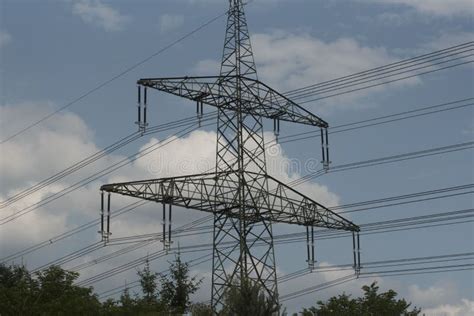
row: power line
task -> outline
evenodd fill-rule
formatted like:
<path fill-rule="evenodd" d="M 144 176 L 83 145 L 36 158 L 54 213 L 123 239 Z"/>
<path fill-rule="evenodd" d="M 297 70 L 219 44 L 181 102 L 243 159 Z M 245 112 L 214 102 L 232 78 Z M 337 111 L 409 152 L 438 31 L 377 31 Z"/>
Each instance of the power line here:
<path fill-rule="evenodd" d="M 51 238 L 40 243 L 25 249 L 24 250 L 7 257 L 1 259 L 3 262 L 14 259 L 18 258 L 18 257 L 32 252 L 52 244 L 54 240 L 61 240 L 70 236 L 74 234 L 90 228 L 97 224 L 99 220 L 95 220 L 78 227 L 78 228 Z M 474 99 L 473 97 L 465 99 L 447 102 L 440 104 L 429 106 L 424 107 L 412 110 L 399 113 L 369 119 L 357 122 L 348 123 L 340 125 L 333 127 L 335 129 L 342 127 L 352 126 L 356 124 L 374 121 L 376 120 L 398 116 L 435 108 L 443 107 L 449 105 L 453 105 L 460 106 L 457 104 L 464 102 L 469 101 Z M 292 135 L 285 137 L 291 137 L 297 135 L 304 135 L 309 133 L 301 133 Z M 271 141 L 266 143 L 268 144 L 274 142 Z M 208 115 L 213 115 L 216 113 L 211 113 Z M 465 106 L 462 103 L 461 106 Z M 72 166 L 68 168 L 72 168 Z M 333 169 L 335 168 L 333 165 Z M 304 176 L 304 178 L 308 176 Z"/>
<path fill-rule="evenodd" d="M 455 259 L 448 259 L 453 258 L 472 256 L 474 254 L 473 253 L 467 253 L 444 255 L 433 256 L 425 257 L 417 257 L 398 259 L 393 259 L 380 261 L 366 262 L 364 263 L 364 267 L 366 266 L 381 267 L 382 265 L 386 267 L 391 265 L 386 265 L 388 264 L 399 263 L 401 266 L 406 264 L 403 262 L 408 262 L 419 261 L 414 263 L 415 264 L 427 263 L 425 262 L 419 262 L 422 261 L 431 260 L 431 263 L 455 261 Z M 308 273 L 308 269 L 303 269 L 296 272 L 286 275 L 279 280 L 284 280 L 281 282 L 286 282 L 297 277 Z M 289 239 L 290 243 L 299 242 L 304 241 L 305 237 L 303 233 L 297 233 L 293 234 L 288 234 L 276 236 L 277 239 L 285 238 L 287 239 L 297 235 L 302 236 L 297 239 Z M 339 268 L 345 268 L 343 269 L 337 269 L 337 271 L 341 271 L 346 270 L 347 267 L 352 267 L 353 264 L 346 264 L 344 265 L 338 265 L 334 267 Z M 322 267 L 323 268 L 315 268 L 315 271 L 323 272 L 324 269 L 329 272 L 330 271 L 335 271 L 332 267 L 331 269 Z M 211 249 L 209 244 L 207 248 L 196 251 L 203 251 Z M 319 238 L 317 234 L 316 239 L 318 240 L 327 238 L 320 237 Z M 285 240 L 277 242 L 279 244 L 284 244 Z M 339 236 L 332 236 L 331 238 L 336 238 Z M 114 290 L 124 287 L 120 287 L 112 289 Z M 199 245 L 200 248 L 206 245 Z"/>
<path fill-rule="evenodd" d="M 0 261 L 5 262 L 9 260 L 12 260 L 42 248 L 48 246 L 54 242 L 52 241 L 58 241 L 95 226 L 99 223 L 99 220 L 94 220 L 79 227 L 69 232 L 64 233 L 47 240 L 34 246 L 24 249 L 26 250 L 21 251 L 9 256 L 2 259 Z M 416 195 L 408 195 L 408 197 L 417 197 L 427 195 L 431 195 L 441 193 L 450 192 L 466 188 L 462 186 L 461 187 L 453 187 L 435 190 L 420 192 L 414 194 Z M 299 185 L 303 183 L 303 181 L 298 181 L 301 179 L 297 179 L 290 184 L 293 185 Z M 384 207 L 382 206 L 377 206 L 375 207 L 349 211 L 351 212 Z M 392 197 L 392 200 L 396 198 L 401 199 L 407 198 L 407 195 Z M 437 197 L 433 198 L 442 198 L 454 196 L 459 195 L 457 194 L 452 195 Z M 113 217 L 121 214 L 120 210 L 114 213 Z M 349 209 L 350 205 L 344 205 L 343 208 Z M 407 203 L 419 202 L 420 200 L 410 201 Z M 335 209 L 339 209 L 336 206 Z"/>
<path fill-rule="evenodd" d="M 372 223 L 361 225 L 362 231 L 366 231 L 365 226 L 380 226 L 379 230 L 383 230 L 391 227 L 387 224 L 392 224 L 392 227 L 400 227 L 402 222 L 418 221 L 411 225 L 430 223 L 425 219 L 447 216 L 451 215 L 451 218 L 442 219 L 444 221 L 456 219 L 460 218 L 459 216 L 452 216 L 461 214 L 461 212 L 469 212 L 473 213 L 474 209 L 457 211 L 448 214 L 432 214 L 420 217 L 401 219 L 394 220 L 376 223 Z M 149 255 L 146 257 L 139 258 L 112 269 L 89 278 L 84 284 L 88 284 L 99 281 L 125 271 L 140 264 L 147 258 L 151 261 L 162 257 L 162 252 L 158 251 Z M 273 236 L 277 244 L 281 244 L 297 242 L 304 240 L 306 236 L 305 233 L 291 233 L 289 234 L 279 235 Z M 346 232 L 333 232 L 326 230 L 316 231 L 316 240 L 332 238 L 336 238 L 344 236 L 348 236 Z M 201 244 L 182 247 L 180 249 L 191 249 L 192 252 L 211 249 L 212 244 Z M 213 232 L 210 230 L 206 232 L 190 234 L 190 236 Z M 474 217 L 473 214 L 468 214 L 461 218 Z M 434 219 L 430 222 L 439 222 L 440 219 Z M 369 230 L 373 231 L 377 229 L 376 227 Z M 380 265 L 381 261 L 376 262 Z M 92 260 L 91 264 L 95 264 Z M 425 221 L 419 221 L 423 219 Z"/>
<path fill-rule="evenodd" d="M 4 264 L 8 262 L 8 261 L 12 261 L 26 255 L 43 248 L 51 245 L 57 242 L 65 239 L 76 234 L 97 226 L 101 221 L 98 219 L 86 223 L 75 228 L 45 240 L 39 243 L 7 256 L 0 259 L 0 263 Z M 137 208 L 146 204 L 151 203 L 148 201 L 139 201 L 130 204 L 124 207 L 119 209 L 111 215 L 111 219 L 121 215 L 131 211 Z"/>
<path fill-rule="evenodd" d="M 393 114 L 340 125 L 332 127 L 330 134 L 350 131 L 356 129 L 368 127 L 415 117 L 452 110 L 474 105 L 473 103 L 462 104 L 468 101 L 474 100 L 474 98 L 469 98 L 447 102 L 440 104 L 424 107 L 417 109 Z M 94 161 L 94 157 L 103 151 L 100 151 L 80 162 L 83 164 L 75 164 L 65 169 L 56 175 L 44 180 L 36 185 L 2 202 L 3 206 L 4 207 L 19 199 L 23 198 L 36 191 L 39 186 L 43 187 L 50 184 L 66 175 L 71 173 Z M 373 123 L 371 124 L 340 130 L 334 130 L 342 127 L 346 127 L 368 122 L 372 122 L 380 120 L 399 116 L 436 108 L 444 107 L 452 105 L 455 106 L 445 109 L 440 109 L 425 113 L 399 118 L 393 120 Z M 291 138 L 298 136 L 317 133 L 313 136 L 310 136 L 279 142 L 280 144 L 290 142 L 308 139 L 319 136 L 319 132 L 305 132 L 281 137 L 279 140 Z M 184 123 L 194 118 L 190 118 L 166 123 L 161 126 L 167 130 L 173 123 Z M 210 119 L 215 117 L 216 113 L 213 112 L 206 115 L 203 119 Z M 120 141 L 107 147 L 108 148 L 115 148 L 112 151 L 118 149 L 115 147 Z M 161 125 L 149 129 L 153 132 L 157 132 L 160 126 Z M 267 144 L 272 144 L 271 147 L 279 144 L 270 140 Z M 334 172 L 335 167 L 333 166 L 328 172 Z M 112 152 L 107 150 L 107 153 Z M 134 135 L 134 133 L 128 136 Z M 8 202 L 8 204 L 3 204 Z"/>
<path fill-rule="evenodd" d="M 415 268 L 411 269 L 405 269 L 390 271 L 379 271 L 368 273 L 361 273 L 360 278 L 366 278 L 376 276 L 393 276 L 412 275 L 427 274 L 448 272 L 465 271 L 473 271 L 474 264 L 463 264 L 461 265 L 450 265 L 434 267 Z M 347 276 L 330 281 L 325 283 L 310 287 L 297 291 L 286 294 L 281 297 L 281 301 L 286 301 L 294 299 L 334 286 L 349 282 L 358 278 L 352 274 Z"/>
<path fill-rule="evenodd" d="M 115 257 L 122 254 L 127 253 L 132 251 L 146 246 L 157 241 L 157 239 L 164 235 L 161 233 L 155 233 L 152 239 L 144 240 L 137 244 L 124 248 L 123 248 L 116 252 L 111 254 L 108 254 L 100 258 L 94 260 L 90 262 L 83 263 L 77 266 L 70 269 L 72 271 L 78 271 L 91 265 L 91 263 L 96 264 Z M 35 268 L 34 271 L 42 270 L 52 265 L 62 265 L 66 263 L 74 260 L 85 255 L 100 249 L 104 248 L 106 246 L 101 242 L 97 242 L 75 251 L 60 258 L 52 261 L 39 267 Z M 192 228 L 197 226 L 208 220 L 202 218 L 186 224 L 179 227 L 175 230 L 175 237 L 179 237 L 181 232 L 188 231 Z M 101 247 L 92 247 L 99 244 Z"/>
<path fill-rule="evenodd" d="M 311 85 L 293 90 L 288 91 L 283 94 L 289 96 L 300 93 L 309 89 L 325 86 L 363 76 L 367 76 L 370 75 L 398 67 L 398 66 L 410 64 L 423 60 L 429 59 L 435 56 L 439 56 L 471 46 L 474 42 L 470 41 L 436 51 L 414 57 L 409 58 L 396 62 L 374 68 L 353 74 L 341 77 L 327 81 Z"/>
<path fill-rule="evenodd" d="M 0 226 L 12 221 L 39 208 L 40 207 L 51 202 L 92 182 L 123 167 L 144 156 L 166 145 L 175 141 L 181 137 L 190 133 L 199 127 L 190 128 L 196 124 L 191 124 L 186 128 L 181 130 L 172 136 L 177 136 L 179 137 L 169 139 L 164 143 L 153 144 L 138 152 L 138 155 L 134 155 L 127 157 L 99 172 L 95 173 L 88 177 L 75 183 L 60 191 L 40 201 L 22 209 L 10 215 L 0 219 Z"/>
<path fill-rule="evenodd" d="M 416 71 L 434 67 L 471 57 L 473 54 L 466 54 L 473 50 L 473 42 L 469 42 L 463 44 L 451 47 L 441 51 L 431 53 L 422 58 L 413 58 L 408 62 L 401 62 L 390 65 L 379 67 L 381 69 L 375 69 L 335 79 L 301 88 L 285 93 L 285 96 L 293 100 L 305 99 L 315 95 L 326 94 L 330 92 L 341 90 L 380 80 L 398 76 Z M 383 82 L 343 92 L 342 94 L 353 92 L 415 77 L 463 65 L 473 61 L 467 61 L 438 68 Z M 298 102 L 301 104 L 311 102 L 316 100 L 308 100 L 310 101 Z M 323 97 L 324 98 L 336 96 L 341 94 L 336 94 Z"/>
<path fill-rule="evenodd" d="M 418 117 L 464 108 L 474 105 L 474 102 L 471 102 L 474 98 L 459 99 L 461 100 L 452 101 L 430 106 L 422 107 L 417 109 L 386 115 L 354 122 L 334 126 L 329 128 L 329 134 L 334 134 L 346 132 L 363 128 L 381 125 L 385 124 Z M 279 142 L 270 141 L 276 143 L 272 146 L 289 142 L 308 139 L 321 136 L 319 131 L 311 131 L 309 132 L 300 133 L 279 137 Z M 404 115 L 436 108 L 444 107 L 447 106 L 452 106 L 448 108 L 440 109 L 416 114 L 413 115 L 403 116 Z M 310 136 L 298 138 L 285 141 L 284 139 L 292 138 L 297 136 L 301 136 L 304 135 L 312 135 Z M 368 123 L 370 124 L 361 125 L 364 123 Z M 341 129 L 344 127 L 348 127 L 349 128 Z M 389 120 L 384 119 L 394 118 Z M 361 126 L 353 126 L 355 125 L 359 125 Z M 404 117 L 397 117 L 402 116 Z"/>
<path fill-rule="evenodd" d="M 342 84 L 338 84 L 324 88 L 320 89 L 316 89 L 297 95 L 295 95 L 291 98 L 294 100 L 304 99 L 316 95 L 323 94 L 348 88 L 356 86 L 363 84 L 381 80 L 412 72 L 414 71 L 437 66 L 463 59 L 467 57 L 472 57 L 474 54 L 469 54 L 434 63 L 426 62 L 422 62 L 429 64 L 401 71 L 388 75 L 380 76 L 384 74 L 382 73 L 374 76 L 368 77 L 370 79 L 361 79 L 350 81 L 347 83 Z M 382 82 L 376 85 L 372 85 L 361 88 L 366 89 L 380 85 L 398 81 L 418 76 L 427 74 L 438 71 L 447 69 L 461 65 L 465 64 L 463 61 L 462 63 L 439 68 L 433 70 L 422 72 L 401 78 L 393 80 Z M 461 52 L 462 53 L 471 51 L 474 49 L 471 49 Z M 299 103 L 306 103 L 312 101 L 305 101 Z M 431 61 L 434 61 L 441 58 L 436 58 Z M 455 55 L 460 53 L 451 54 L 450 56 Z M 400 70 L 404 67 L 395 70 Z M 473 62 L 469 61 L 465 63 Z"/>
<path fill-rule="evenodd" d="M 56 110 L 36 121 L 28 125 L 11 135 L 1 141 L 0 140 L 0 144 L 5 143 L 23 133 L 47 120 L 61 111 L 73 105 L 89 96 L 99 90 L 121 77 L 142 65 L 157 56 L 168 50 L 211 24 L 227 14 L 227 11 L 211 19 L 169 44 L 140 61 L 130 66 L 111 78 L 105 81 L 64 105 Z"/>
<path fill-rule="evenodd" d="M 38 191 L 91 164 L 113 152 L 131 143 L 145 135 L 139 132 L 135 132 L 130 134 L 99 151 L 64 169 L 59 172 L 12 196 L 0 203 L 0 208 L 4 208 Z M 199 120 L 195 117 L 189 117 L 187 118 L 169 122 L 149 128 L 146 133 L 146 135 L 153 133 L 162 132 L 181 127 L 186 126 L 192 123 L 197 123 Z M 206 121 L 216 117 L 215 113 L 210 113 L 201 118 Z"/>

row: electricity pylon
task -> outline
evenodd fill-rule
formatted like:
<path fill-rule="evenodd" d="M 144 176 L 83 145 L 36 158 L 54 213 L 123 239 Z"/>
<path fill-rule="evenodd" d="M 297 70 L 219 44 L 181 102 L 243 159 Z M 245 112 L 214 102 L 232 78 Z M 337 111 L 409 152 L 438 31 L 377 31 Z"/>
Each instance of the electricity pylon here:
<path fill-rule="evenodd" d="M 306 226 L 308 245 L 308 262 L 314 265 L 314 234 L 310 243 L 310 232 L 315 227 L 352 231 L 354 239 L 354 268 L 358 270 L 360 260 L 357 255 L 355 236 L 360 231 L 358 226 L 267 174 L 262 118 L 274 119 L 274 127 L 278 133 L 280 120 L 314 126 L 321 129 L 322 161 L 325 168 L 329 167 L 328 124 L 323 120 L 258 80 L 242 0 L 230 0 L 220 76 L 138 79 L 139 91 L 138 125 L 142 131 L 146 129 L 146 89 L 150 88 L 176 95 L 197 102 L 198 113 L 202 115 L 203 103 L 218 108 L 216 165 L 215 172 L 211 173 L 102 185 L 101 192 L 116 193 L 156 202 L 163 203 L 163 219 L 165 220 L 165 204 L 208 212 L 214 215 L 212 283 L 212 307 L 216 313 L 222 306 L 226 289 L 232 285 L 239 286 L 246 277 L 258 285 L 273 304 L 278 307 L 278 297 L 276 267 L 273 243 L 272 222 L 278 222 Z M 107 221 L 107 230 L 101 229 L 104 239 L 108 240 L 110 234 L 109 221 Z M 140 87 L 144 87 L 144 107 L 141 111 Z M 163 242 L 166 235 L 163 230 Z"/>

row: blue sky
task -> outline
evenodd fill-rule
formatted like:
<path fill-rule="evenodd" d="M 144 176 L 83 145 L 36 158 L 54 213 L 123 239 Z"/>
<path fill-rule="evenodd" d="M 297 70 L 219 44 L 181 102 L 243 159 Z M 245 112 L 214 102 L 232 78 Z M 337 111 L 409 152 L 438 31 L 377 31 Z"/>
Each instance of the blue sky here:
<path fill-rule="evenodd" d="M 163 47 L 227 9 L 227 1 L 210 0 L 148 1 L 5 1 L 0 2 L 0 114 L 2 139 L 58 108 Z M 473 6 L 469 0 L 431 1 L 386 0 L 316 1 L 255 0 L 245 7 L 260 79 L 283 92 L 473 40 Z M 221 18 L 212 24 L 36 127 L 1 145 L 0 169 L 2 174 L 0 193 L 2 200 L 40 181 L 135 130 L 136 82 L 138 78 L 210 74 L 217 74 L 223 42 L 225 19 Z M 202 167 L 191 162 L 212 166 L 215 148 L 215 125 L 186 136 L 141 159 L 68 195 L 0 227 L 0 258 L 97 218 L 100 184 L 192 172 Z M 300 187 L 305 193 L 330 206 L 473 183 L 473 150 L 468 150 L 397 163 L 325 175 Z M 474 83 L 472 68 L 471 64 L 370 89 L 303 105 L 333 126 L 471 97 Z M 470 141 L 474 134 L 473 108 L 469 107 L 333 135 L 330 139 L 332 160 L 335 165 Z M 465 224 L 362 236 L 362 259 L 368 261 L 468 252 L 473 250 L 473 224 Z M 393 288 L 415 304 L 440 315 L 466 315 L 474 311 L 473 271 L 377 278 L 384 289 Z M 144 137 L 86 168 L 2 210 L 8 216 L 136 152 L 147 145 L 164 142 L 175 130 Z M 472 195 L 466 195 L 349 214 L 351 221 L 363 223 L 472 208 Z M 159 208 L 147 206 L 113 222 L 113 230 L 116 237 L 160 231 Z M 155 125 L 194 115 L 194 104 L 159 93 L 151 93 L 149 123 Z M 32 268 L 97 241 L 94 230 L 89 230 L 22 258 Z M 303 164 L 313 157 L 319 159 L 319 140 L 315 138 L 281 145 L 277 154 L 269 159 L 277 165 L 294 158 Z M 301 243 L 276 247 L 277 268 L 283 275 L 305 267 L 305 244 Z M 351 245 L 348 239 L 320 241 L 318 254 L 321 264 L 337 264 L 351 262 Z M 343 291 L 358 294 L 360 286 L 371 280 L 359 280 L 284 303 L 290 311 Z M 84 270 L 84 278 L 157 250 L 161 246 L 155 245 Z M 281 294 L 338 277 L 335 273 L 315 274 L 280 285 Z M 93 285 L 99 292 L 135 280 L 135 269 Z M 292 173 L 280 170 L 268 170 L 287 183 L 306 174 L 309 170 L 302 168 Z M 175 225 L 179 226 L 203 216 L 196 211 L 178 210 Z M 281 136 L 310 131 L 308 127 L 282 124 Z M 210 234 L 196 240 L 181 238 L 180 245 L 209 242 Z M 86 261 L 118 248 L 108 247 L 79 260 Z M 301 232 L 300 228 L 278 226 L 274 233 Z M 169 257 L 152 262 L 159 271 L 167 266 Z M 194 271 L 209 279 L 209 266 L 201 265 Z M 196 299 L 208 299 L 208 280 Z M 268 121 L 266 139 L 273 137 Z M 117 198 L 116 208 L 127 201 Z"/>

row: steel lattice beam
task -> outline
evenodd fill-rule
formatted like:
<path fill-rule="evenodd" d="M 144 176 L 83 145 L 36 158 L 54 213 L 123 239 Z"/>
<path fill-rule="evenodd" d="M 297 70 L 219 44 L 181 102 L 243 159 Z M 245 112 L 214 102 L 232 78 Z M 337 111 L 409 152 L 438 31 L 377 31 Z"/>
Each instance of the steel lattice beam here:
<path fill-rule="evenodd" d="M 222 214 L 235 218 L 239 218 L 238 211 L 242 206 L 249 210 L 255 210 L 255 212 L 246 212 L 244 219 L 249 222 L 259 222 L 264 219 L 273 222 L 328 228 L 338 230 L 359 231 L 359 227 L 319 203 L 287 186 L 269 175 L 264 176 L 271 190 L 267 191 L 249 181 L 245 185 L 245 189 L 248 194 L 242 205 L 238 202 L 238 182 L 231 179 L 238 179 L 237 172 L 222 172 L 218 173 L 201 174 L 112 184 L 102 185 L 101 190 L 160 203 L 164 203 L 211 213 Z M 246 172 L 246 179 L 260 177 L 258 173 Z M 220 190 L 226 194 L 215 194 Z M 219 179 L 225 179 L 225 184 Z"/>
<path fill-rule="evenodd" d="M 240 99 L 242 105 L 241 109 L 243 113 L 253 114 L 261 117 L 280 120 L 325 128 L 328 128 L 328 123 L 323 120 L 258 80 L 244 77 L 229 76 L 225 77 L 219 76 L 209 76 L 205 77 L 186 77 L 164 78 L 154 78 L 140 79 L 137 84 L 179 96 L 190 100 L 203 102 L 205 104 L 213 106 L 221 109 L 236 110 L 235 80 L 238 80 L 245 92 L 241 94 Z"/>

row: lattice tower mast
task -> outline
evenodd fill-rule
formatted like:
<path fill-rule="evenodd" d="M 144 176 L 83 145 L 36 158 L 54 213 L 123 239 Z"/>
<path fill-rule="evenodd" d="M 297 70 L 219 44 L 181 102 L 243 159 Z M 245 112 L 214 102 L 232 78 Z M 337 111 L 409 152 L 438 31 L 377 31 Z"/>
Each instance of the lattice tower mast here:
<path fill-rule="evenodd" d="M 207 77 L 151 78 L 139 80 L 138 113 L 138 125 L 142 133 L 146 128 L 147 88 L 152 88 L 196 101 L 198 116 L 202 115 L 203 103 L 218 108 L 217 131 L 216 168 L 212 173 L 111 184 L 101 186 L 102 192 L 109 192 L 107 213 L 110 218 L 110 193 L 115 193 L 163 203 L 163 223 L 167 220 L 165 205 L 169 205 L 169 238 L 166 239 L 165 224 L 163 224 L 163 240 L 169 248 L 171 240 L 171 205 L 214 213 L 212 284 L 212 308 L 217 312 L 222 306 L 226 290 L 231 286 L 239 286 L 247 279 L 259 286 L 271 302 L 278 307 L 277 277 L 273 242 L 272 221 L 306 226 L 307 235 L 308 263 L 314 266 L 314 227 L 321 227 L 353 231 L 354 267 L 358 273 L 360 262 L 358 226 L 291 188 L 267 174 L 262 118 L 274 119 L 275 132 L 279 132 L 279 120 L 315 126 L 321 129 L 322 161 L 325 168 L 329 168 L 328 124 L 324 121 L 258 80 L 244 9 L 243 0 L 229 0 L 230 5 L 220 75 Z M 103 219 L 101 231 L 104 240 L 109 241 L 111 219 L 107 219 L 105 230 Z M 104 199 L 102 194 L 102 218 L 104 218 Z M 144 103 L 142 107 L 142 87 Z"/>

